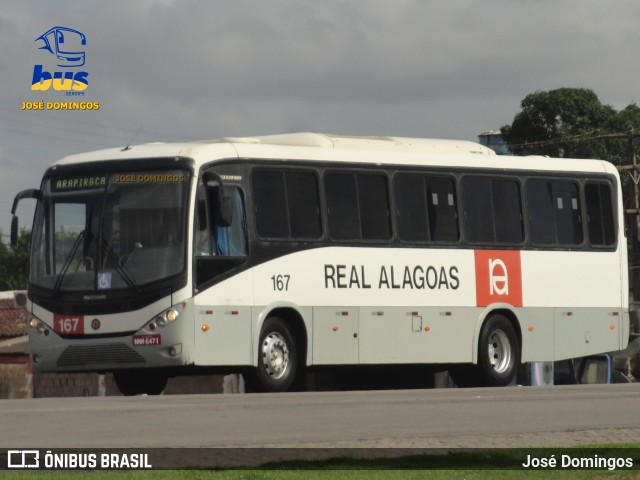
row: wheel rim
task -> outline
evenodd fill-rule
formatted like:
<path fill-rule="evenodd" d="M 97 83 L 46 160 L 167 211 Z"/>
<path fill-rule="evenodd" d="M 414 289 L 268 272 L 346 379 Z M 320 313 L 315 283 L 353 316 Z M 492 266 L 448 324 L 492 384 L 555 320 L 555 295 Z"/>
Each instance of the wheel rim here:
<path fill-rule="evenodd" d="M 498 329 L 493 331 L 489 337 L 488 348 L 488 359 L 495 372 L 502 374 L 509 370 L 512 358 L 512 347 L 506 332 Z"/>
<path fill-rule="evenodd" d="M 289 349 L 283 336 L 277 332 L 272 332 L 265 337 L 262 346 L 262 361 L 268 375 L 275 379 L 280 379 L 287 373 L 289 365 L 290 359 Z"/>

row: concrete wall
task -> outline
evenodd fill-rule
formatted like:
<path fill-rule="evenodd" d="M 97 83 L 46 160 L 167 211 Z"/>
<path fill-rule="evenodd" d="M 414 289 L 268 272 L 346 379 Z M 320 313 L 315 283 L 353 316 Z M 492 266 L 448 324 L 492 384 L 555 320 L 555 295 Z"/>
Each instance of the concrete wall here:
<path fill-rule="evenodd" d="M 31 374 L 26 363 L 0 363 L 0 399 L 38 398 L 51 397 L 108 396 L 116 396 L 121 395 L 111 374 L 82 373 L 68 374 L 49 373 L 43 374 Z M 201 375 L 197 376 L 170 378 L 164 393 L 168 395 L 175 394 L 220 393 L 224 391 L 228 393 L 238 393 L 241 389 L 237 377 L 216 375 Z"/>
<path fill-rule="evenodd" d="M 6 363 L 4 364 L 0 364 L 0 399 L 9 399 L 28 398 L 29 394 L 29 386 L 28 369 L 26 363 Z"/>
<path fill-rule="evenodd" d="M 34 374 L 33 387 L 33 394 L 35 398 L 42 397 L 96 396 L 119 396 L 120 394 L 111 374 L 82 373 L 72 374 L 48 373 L 44 374 Z M 166 388 L 164 394 L 222 393 L 223 377 L 218 375 L 195 376 L 170 378 Z"/>

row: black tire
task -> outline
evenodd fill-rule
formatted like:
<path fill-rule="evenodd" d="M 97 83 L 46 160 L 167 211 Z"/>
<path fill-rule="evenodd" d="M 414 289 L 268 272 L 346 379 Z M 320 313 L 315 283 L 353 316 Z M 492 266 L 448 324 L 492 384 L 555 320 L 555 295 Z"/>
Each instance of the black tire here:
<path fill-rule="evenodd" d="M 512 324 L 504 315 L 497 314 L 490 317 L 483 326 L 480 337 L 478 355 L 478 367 L 482 384 L 488 386 L 507 386 L 515 380 L 520 362 L 520 348 L 517 336 Z"/>
<path fill-rule="evenodd" d="M 488 318 L 481 329 L 478 348 L 478 361 L 476 365 L 466 364 L 452 366 L 449 370 L 449 374 L 456 385 L 460 387 L 501 386 L 506 386 L 511 384 L 515 381 L 520 360 L 520 348 L 518 337 L 512 324 L 504 315 L 496 314 Z"/>
<path fill-rule="evenodd" d="M 258 351 L 258 366 L 243 373 L 247 390 L 254 392 L 282 392 L 291 390 L 299 370 L 298 351 L 293 334 L 285 321 L 276 317 L 270 317 L 263 324 L 260 335 Z"/>
<path fill-rule="evenodd" d="M 121 393 L 125 396 L 131 396 L 144 394 L 153 395 L 160 395 L 165 389 L 168 379 L 167 374 L 157 370 L 145 369 L 137 370 L 118 370 L 113 372 L 114 381 Z"/>

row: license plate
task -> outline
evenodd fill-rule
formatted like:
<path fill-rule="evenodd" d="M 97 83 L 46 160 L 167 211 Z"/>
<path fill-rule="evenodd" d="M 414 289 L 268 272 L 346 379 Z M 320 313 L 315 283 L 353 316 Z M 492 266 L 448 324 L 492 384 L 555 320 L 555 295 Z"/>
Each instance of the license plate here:
<path fill-rule="evenodd" d="M 54 314 L 53 319 L 54 327 L 54 331 L 59 334 L 74 335 L 79 335 L 84 334 L 84 316 L 74 316 L 70 315 Z"/>
<path fill-rule="evenodd" d="M 133 346 L 154 346 L 161 345 L 161 334 L 149 334 L 147 335 L 134 335 L 132 338 Z"/>

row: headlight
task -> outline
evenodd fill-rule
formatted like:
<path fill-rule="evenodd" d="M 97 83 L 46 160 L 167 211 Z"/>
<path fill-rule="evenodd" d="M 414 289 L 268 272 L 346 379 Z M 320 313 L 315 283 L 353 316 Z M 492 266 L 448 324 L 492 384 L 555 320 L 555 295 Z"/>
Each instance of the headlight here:
<path fill-rule="evenodd" d="M 46 336 L 48 336 L 50 333 L 49 327 L 37 318 L 36 317 L 32 317 L 29 322 L 29 326 L 33 329 L 39 334 Z"/>
<path fill-rule="evenodd" d="M 186 307 L 186 303 L 179 304 L 181 305 L 171 307 L 158 315 L 146 324 L 144 328 L 150 331 L 154 331 L 158 329 L 161 329 L 178 319 L 178 318 L 182 312 Z"/>

